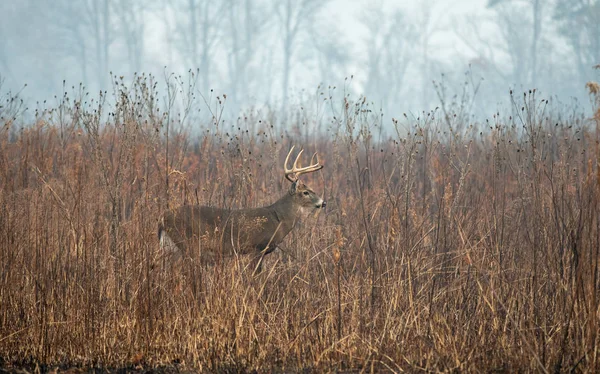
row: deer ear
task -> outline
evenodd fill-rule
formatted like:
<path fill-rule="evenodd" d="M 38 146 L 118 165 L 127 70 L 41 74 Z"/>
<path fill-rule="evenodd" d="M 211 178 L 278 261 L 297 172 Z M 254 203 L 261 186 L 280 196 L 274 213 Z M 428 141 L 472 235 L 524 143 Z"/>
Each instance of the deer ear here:
<path fill-rule="evenodd" d="M 290 194 L 292 194 L 292 195 L 296 193 L 296 192 L 298 181 L 294 181 L 291 186 L 290 189 Z"/>

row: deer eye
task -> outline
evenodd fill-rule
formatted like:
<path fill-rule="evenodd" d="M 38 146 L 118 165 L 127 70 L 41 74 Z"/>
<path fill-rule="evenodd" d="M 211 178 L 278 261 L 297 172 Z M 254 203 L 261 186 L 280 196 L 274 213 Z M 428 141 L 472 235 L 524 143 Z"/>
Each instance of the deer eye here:
<path fill-rule="evenodd" d="M 304 191 L 303 194 L 303 195 L 308 196 L 309 194 L 309 192 L 308 191 Z"/>

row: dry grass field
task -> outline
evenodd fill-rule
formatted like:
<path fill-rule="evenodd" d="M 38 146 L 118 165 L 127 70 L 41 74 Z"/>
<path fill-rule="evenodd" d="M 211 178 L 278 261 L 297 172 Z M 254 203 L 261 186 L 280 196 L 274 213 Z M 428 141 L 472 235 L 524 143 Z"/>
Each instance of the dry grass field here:
<path fill-rule="evenodd" d="M 599 327 L 600 183 L 598 135 L 600 112 L 578 116 L 566 110 L 554 110 L 534 92 L 514 94 L 511 108 L 475 125 L 456 106 L 386 122 L 362 100 L 333 104 L 337 110 L 318 132 L 300 109 L 281 126 L 276 113 L 247 115 L 233 123 L 221 122 L 218 112 L 199 134 L 173 130 L 180 118 L 157 106 L 161 98 L 145 80 L 129 86 L 116 86 L 116 99 L 59 98 L 55 108 L 38 111 L 35 121 L 24 128 L 17 126 L 18 104 L 4 100 L 0 133 L 0 367 L 43 371 L 65 368 L 230 372 L 324 372 L 594 372 L 600 370 Z M 292 145 L 318 152 L 325 167 L 305 181 L 328 201 L 327 208 L 295 229 L 278 250 L 267 256 L 262 273 L 253 277 L 243 256 L 224 258 L 209 266 L 193 257 L 174 267 L 161 256 L 156 237 L 160 213 L 187 203 L 232 207 L 254 207 L 270 204 L 288 188 L 282 172 L 283 159 Z M 380 135 L 381 126 L 396 130 Z"/>

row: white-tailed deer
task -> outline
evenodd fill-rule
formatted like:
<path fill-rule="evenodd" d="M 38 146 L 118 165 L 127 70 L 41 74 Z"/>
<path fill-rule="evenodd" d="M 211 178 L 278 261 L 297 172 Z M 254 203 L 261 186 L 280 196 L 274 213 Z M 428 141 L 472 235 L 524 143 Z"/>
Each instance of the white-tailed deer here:
<path fill-rule="evenodd" d="M 288 169 L 289 158 L 294 150 L 293 146 L 285 159 L 284 168 L 285 177 L 292 183 L 287 193 L 271 205 L 257 208 L 233 210 L 197 205 L 184 205 L 173 211 L 166 212 L 159 223 L 158 234 L 162 249 L 168 248 L 180 257 L 195 248 L 200 248 L 202 257 L 209 260 L 219 255 L 244 254 L 255 254 L 255 260 L 259 259 L 257 268 L 258 270 L 263 256 L 275 250 L 300 219 L 306 217 L 318 209 L 325 207 L 325 201 L 298 179 L 300 175 L 320 170 L 323 166 L 319 162 L 317 153 L 313 155 L 309 166 L 301 167 L 298 163 L 303 151 L 299 152 L 291 169 Z"/>

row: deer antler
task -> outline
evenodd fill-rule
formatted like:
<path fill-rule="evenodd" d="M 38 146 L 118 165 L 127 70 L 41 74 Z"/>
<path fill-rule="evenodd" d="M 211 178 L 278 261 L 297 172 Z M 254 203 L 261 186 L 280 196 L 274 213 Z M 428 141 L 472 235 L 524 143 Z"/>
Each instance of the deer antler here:
<path fill-rule="evenodd" d="M 320 165 L 317 153 L 314 153 L 311 159 L 311 165 L 304 167 L 299 166 L 298 162 L 303 152 L 303 149 L 299 152 L 293 164 L 292 169 L 288 169 L 287 166 L 288 165 L 290 156 L 294 149 L 293 145 L 285 159 L 284 167 L 285 177 L 292 183 L 297 181 L 300 175 L 312 172 L 317 171 L 323 168 L 323 165 Z M 316 157 L 316 164 L 314 161 Z"/>

